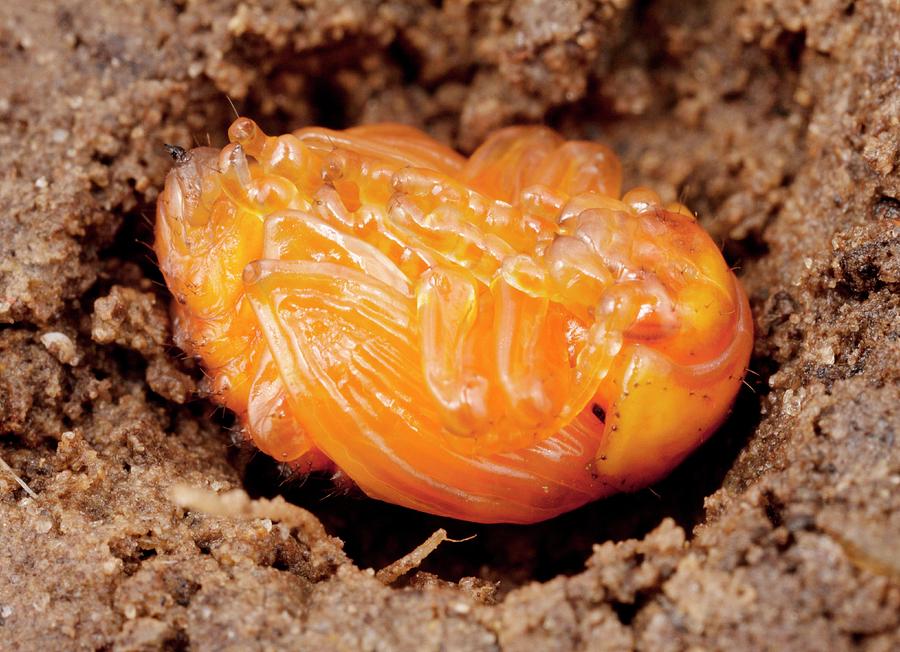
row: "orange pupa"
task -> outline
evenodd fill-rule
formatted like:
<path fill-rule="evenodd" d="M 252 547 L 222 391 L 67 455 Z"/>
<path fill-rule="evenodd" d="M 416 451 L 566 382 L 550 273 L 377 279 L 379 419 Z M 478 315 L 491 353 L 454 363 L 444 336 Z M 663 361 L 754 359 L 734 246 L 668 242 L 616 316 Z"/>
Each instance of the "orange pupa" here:
<path fill-rule="evenodd" d="M 176 344 L 203 362 L 216 401 L 233 410 L 257 448 L 298 470 L 341 472 L 371 497 L 426 512 L 478 522 L 536 523 L 615 492 L 637 490 L 663 477 L 711 434 L 728 413 L 742 380 L 753 342 L 747 297 L 711 239 L 682 204 L 663 204 L 656 193 L 639 187 L 620 198 L 621 166 L 609 148 L 593 142 L 568 142 L 544 127 L 511 127 L 496 132 L 467 159 L 411 127 L 388 124 L 357 127 L 342 132 L 310 127 L 279 137 L 267 136 L 253 121 L 241 117 L 230 126 L 228 147 L 172 151 L 176 162 L 158 202 L 155 250 L 172 294 Z"/>

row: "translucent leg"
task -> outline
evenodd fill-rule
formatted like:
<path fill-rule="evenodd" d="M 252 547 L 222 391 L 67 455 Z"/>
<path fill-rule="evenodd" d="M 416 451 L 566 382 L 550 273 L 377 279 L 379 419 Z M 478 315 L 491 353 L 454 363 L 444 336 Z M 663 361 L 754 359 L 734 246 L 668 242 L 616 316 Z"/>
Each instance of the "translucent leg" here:
<path fill-rule="evenodd" d="M 445 426 L 454 435 L 469 437 L 483 435 L 491 428 L 491 420 L 495 418 L 490 393 L 492 380 L 488 375 L 492 358 L 489 349 L 490 341 L 485 337 L 490 328 L 475 328 L 483 303 L 478 300 L 480 283 L 465 271 L 446 267 L 437 267 L 426 273 L 417 285 L 417 305 L 419 336 L 422 358 L 422 367 L 428 389 L 439 405 Z M 477 340 L 481 340 L 482 347 L 475 346 Z"/>
<path fill-rule="evenodd" d="M 550 309 L 548 280 L 543 269 L 525 256 L 510 257 L 504 262 L 502 274 L 492 285 L 495 304 L 494 330 L 499 382 L 507 401 L 507 410 L 511 422 L 521 429 L 533 431 L 537 440 L 546 436 L 546 429 L 555 429 L 563 411 L 572 380 L 572 370 L 569 365 L 565 323 L 562 311 Z"/>

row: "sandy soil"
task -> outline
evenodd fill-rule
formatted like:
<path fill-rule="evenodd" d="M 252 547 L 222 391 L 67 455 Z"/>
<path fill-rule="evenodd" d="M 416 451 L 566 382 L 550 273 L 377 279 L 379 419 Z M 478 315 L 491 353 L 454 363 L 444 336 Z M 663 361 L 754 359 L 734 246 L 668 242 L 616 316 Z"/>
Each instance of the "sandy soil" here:
<path fill-rule="evenodd" d="M 900 12 L 889 2 L 833 0 L 722 0 L 698 4 L 619 0 L 267 1 L 207 0 L 62 0 L 0 3 L 0 540 L 0 650 L 76 649 L 563 650 L 795 649 L 888 650 L 900 646 L 900 148 Z M 167 298 L 148 248 L 153 204 L 170 163 L 161 143 L 222 142 L 233 112 L 227 98 L 272 133 L 313 123 L 339 127 L 387 118 L 412 123 L 466 151 L 498 124 L 542 120 L 573 136 L 603 139 L 620 152 L 628 184 L 645 183 L 694 207 L 736 267 L 751 295 L 758 333 L 749 386 L 722 432 L 667 480 L 650 490 L 597 503 L 547 524 L 528 527 L 476 526 L 420 515 L 333 491 L 326 479 L 284 479 L 274 464 L 231 442 L 228 419 L 197 395 L 198 370 L 170 346 Z M 441 526 L 464 543 L 444 543 L 416 570 L 386 586 L 374 572 L 406 554 Z M 258 503 L 229 493 L 230 503 L 206 508 L 172 493 L 178 485 L 220 493 L 243 487 Z M 264 500 L 283 493 L 301 509 Z"/>

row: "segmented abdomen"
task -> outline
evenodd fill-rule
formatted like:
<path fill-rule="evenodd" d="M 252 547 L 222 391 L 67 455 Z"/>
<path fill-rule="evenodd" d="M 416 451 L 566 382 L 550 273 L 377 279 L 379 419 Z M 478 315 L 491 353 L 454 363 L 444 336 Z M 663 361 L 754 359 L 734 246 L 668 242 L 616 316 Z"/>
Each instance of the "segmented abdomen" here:
<path fill-rule="evenodd" d="M 467 160 L 414 129 L 397 125 L 366 126 L 339 132 L 313 128 L 274 138 L 243 117 L 229 128 L 230 145 L 219 151 L 201 147 L 180 158 L 158 203 L 156 252 L 174 298 L 177 344 L 203 361 L 218 401 L 234 410 L 258 447 L 275 458 L 307 470 L 337 467 L 373 497 L 430 512 L 477 521 L 531 522 L 544 519 L 610 493 L 646 485 L 667 473 L 720 423 L 735 396 L 749 355 L 752 333 L 746 297 L 711 240 L 683 205 L 664 205 L 649 189 L 632 190 L 619 201 L 620 167 L 613 153 L 599 144 L 564 141 L 548 128 L 518 127 L 498 131 Z"/>

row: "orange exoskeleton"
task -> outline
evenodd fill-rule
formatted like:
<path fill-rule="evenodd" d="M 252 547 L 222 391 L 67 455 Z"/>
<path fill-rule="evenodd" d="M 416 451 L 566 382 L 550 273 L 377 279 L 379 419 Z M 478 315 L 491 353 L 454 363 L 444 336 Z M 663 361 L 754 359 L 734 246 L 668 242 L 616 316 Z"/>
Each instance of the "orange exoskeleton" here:
<path fill-rule="evenodd" d="M 636 188 L 620 198 L 621 166 L 610 149 L 592 142 L 567 142 L 546 127 L 513 127 L 496 132 L 468 160 L 417 130 L 399 125 L 363 126 L 340 132 L 313 127 L 278 137 L 267 136 L 248 118 L 233 122 L 225 149 L 180 150 L 158 203 L 155 250 L 172 295 L 176 343 L 203 362 L 218 401 L 235 412 L 260 450 L 300 470 L 339 469 L 371 497 L 432 513 L 481 522 L 535 522 L 612 493 L 635 490 L 665 476 L 722 422 L 738 390 L 752 346 L 752 324 L 746 296 L 715 244 L 682 204 L 663 204 L 653 191 Z"/>

